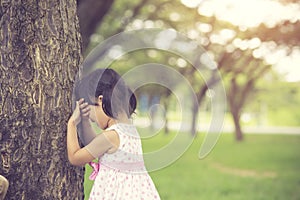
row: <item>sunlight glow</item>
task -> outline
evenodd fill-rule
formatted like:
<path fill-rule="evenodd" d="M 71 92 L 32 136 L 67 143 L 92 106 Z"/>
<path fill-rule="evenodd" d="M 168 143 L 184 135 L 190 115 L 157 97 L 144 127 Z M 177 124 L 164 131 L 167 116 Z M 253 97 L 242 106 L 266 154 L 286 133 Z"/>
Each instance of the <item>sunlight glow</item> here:
<path fill-rule="evenodd" d="M 204 23 L 196 23 L 197 28 L 200 32 L 207 33 L 212 31 L 212 26 L 210 24 Z"/>
<path fill-rule="evenodd" d="M 300 81 L 300 76 L 299 78 L 300 72 L 300 48 L 296 49 L 295 48 L 290 56 L 281 57 L 281 58 L 279 61 L 275 66 L 279 72 L 285 75 L 285 79 L 290 82 L 293 82 Z"/>
<path fill-rule="evenodd" d="M 214 15 L 218 18 L 222 20 L 230 22 L 234 25 L 247 28 L 248 27 L 255 27 L 264 22 L 268 27 L 274 27 L 278 23 L 283 20 L 289 20 L 294 22 L 300 19 L 300 11 L 299 13 L 300 5 L 298 4 L 289 4 L 284 6 L 278 2 L 269 0 L 211 0 L 207 1 L 204 1 L 198 9 L 199 14 L 210 17 Z"/>
<path fill-rule="evenodd" d="M 234 39 L 233 41 L 233 45 L 236 47 L 241 49 L 242 50 L 250 49 L 254 49 L 258 48 L 261 44 L 261 40 L 259 38 L 255 37 L 249 40 L 243 40 L 239 38 Z"/>
<path fill-rule="evenodd" d="M 199 38 L 199 32 L 193 29 L 189 30 L 188 29 L 187 35 L 189 38 L 194 40 L 195 39 Z"/>
<path fill-rule="evenodd" d="M 181 0 L 181 3 L 185 5 L 187 7 L 191 8 L 195 8 L 199 6 L 199 4 L 204 0 Z"/>
<path fill-rule="evenodd" d="M 177 66 L 180 66 L 178 67 L 183 68 L 187 66 L 187 62 L 183 59 L 182 58 L 178 58 L 177 61 Z"/>
<path fill-rule="evenodd" d="M 279 1 L 269 0 L 181 0 L 181 3 L 190 8 L 198 8 L 198 14 L 210 17 L 215 16 L 220 20 L 227 21 L 238 27 L 242 32 L 249 28 L 256 27 L 263 23 L 270 28 L 274 27 L 282 21 L 289 20 L 292 24 L 300 20 L 300 3 L 291 3 L 283 5 Z M 234 39 L 232 44 L 228 45 L 225 47 L 228 52 L 232 52 L 236 47 L 242 50 L 253 49 L 253 56 L 256 58 L 260 58 L 265 59 L 266 63 L 274 65 L 276 70 L 285 75 L 287 81 L 300 81 L 300 49 L 294 50 L 291 55 L 287 55 L 286 51 L 278 48 L 274 41 L 262 43 L 260 39 L 256 37 L 249 40 L 241 40 L 239 37 Z M 221 31 L 218 33 L 211 34 L 209 40 L 213 43 L 217 43 L 223 46 L 229 40 L 235 37 L 235 32 L 226 29 Z M 209 24 L 200 22 L 196 22 L 197 30 L 203 33 L 208 33 L 212 31 L 212 26 Z M 280 28 L 280 32 L 284 33 L 293 31 L 293 26 L 285 26 Z M 201 37 L 199 40 L 202 45 L 206 46 L 209 42 L 207 38 Z M 196 32 L 189 32 L 190 36 L 193 38 L 197 37 Z"/>
<path fill-rule="evenodd" d="M 236 36 L 236 32 L 230 29 L 222 29 L 219 34 L 220 34 L 220 35 L 223 39 L 224 41 L 225 39 L 226 43 L 230 40 L 234 38 Z"/>
<path fill-rule="evenodd" d="M 179 21 L 180 17 L 180 15 L 176 12 L 172 12 L 169 16 L 169 17 L 171 21 L 176 21 L 174 22 Z"/>

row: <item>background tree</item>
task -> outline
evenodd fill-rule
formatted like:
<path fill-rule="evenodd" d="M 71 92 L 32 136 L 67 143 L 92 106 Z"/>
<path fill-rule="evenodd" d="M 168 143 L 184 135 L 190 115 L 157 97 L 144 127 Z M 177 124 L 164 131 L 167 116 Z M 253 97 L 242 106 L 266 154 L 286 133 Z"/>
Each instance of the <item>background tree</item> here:
<path fill-rule="evenodd" d="M 261 78 L 267 70 L 270 70 L 270 65 L 263 62 L 256 62 L 255 51 L 259 50 L 260 47 L 269 42 L 274 42 L 278 46 L 273 49 L 288 47 L 287 55 L 292 53 L 294 47 L 299 45 L 299 21 L 292 21 L 286 20 L 274 25 L 273 27 L 267 26 L 263 23 L 257 27 L 242 29 L 229 23 L 218 19 L 214 16 L 207 17 L 198 13 L 197 9 L 185 7 L 180 1 L 172 1 L 168 0 L 160 1 L 153 1 L 141 0 L 135 1 L 129 3 L 125 1 L 115 1 L 110 11 L 105 19 L 98 28 L 98 30 L 91 39 L 91 46 L 100 42 L 107 37 L 123 30 L 154 27 L 163 28 L 172 28 L 198 41 L 214 57 L 216 62 L 224 77 L 228 76 L 232 77 L 232 74 L 239 77 L 227 78 L 228 83 L 228 93 L 230 96 L 228 100 L 230 109 L 236 130 L 236 139 L 242 139 L 242 131 L 239 119 L 242 114 L 242 109 L 245 105 L 245 94 L 249 94 L 255 89 L 255 82 Z M 208 86 L 202 82 L 198 80 L 194 86 L 199 89 L 197 93 L 198 103 L 200 106 L 207 91 Z M 262 73 L 257 73 L 255 79 L 251 76 L 244 75 L 249 72 L 247 64 L 259 63 L 255 68 Z M 237 40 L 243 43 L 251 42 L 256 39 L 260 43 L 255 47 L 248 48 L 236 46 Z M 192 134 L 196 132 L 196 119 L 199 108 L 193 107 L 192 129 L 191 130 Z M 234 58 L 237 53 L 236 48 L 241 56 L 246 58 L 241 60 L 251 59 L 236 71 L 234 65 L 241 65 L 239 58 Z M 220 39 L 223 33 L 231 30 L 232 38 L 227 39 Z M 296 1 L 282 1 L 280 2 L 287 5 Z M 183 74 L 194 73 L 190 71 L 181 70 Z M 248 84 L 246 93 L 242 88 Z M 197 84 L 202 86 L 198 88 Z M 263 60 L 266 58 L 258 58 Z M 241 102 L 237 104 L 237 101 Z"/>
<path fill-rule="evenodd" d="M 83 53 L 89 44 L 90 39 L 91 35 L 95 32 L 97 28 L 101 23 L 101 22 L 107 13 L 110 9 L 114 2 L 114 0 L 107 1 L 91 0 L 77 0 L 77 9 L 79 20 L 80 27 L 80 31 L 82 38 L 82 45 Z"/>
<path fill-rule="evenodd" d="M 298 46 L 299 42 L 299 22 L 286 20 L 274 25 L 272 28 L 262 23 L 260 26 L 246 29 L 234 25 L 216 18 L 216 16 L 205 16 L 200 14 L 196 8 L 189 8 L 185 6 L 179 1 L 163 0 L 165 1 L 150 1 L 144 0 L 129 2 L 116 0 L 107 16 L 91 39 L 91 46 L 95 45 L 111 35 L 117 33 L 118 31 L 153 27 L 160 28 L 172 28 L 199 42 L 212 56 L 223 76 L 228 83 L 228 93 L 230 97 L 228 100 L 230 109 L 236 130 L 236 139 L 242 139 L 242 128 L 239 119 L 242 114 L 243 107 L 247 105 L 246 96 L 254 90 L 256 81 L 263 77 L 266 72 L 270 70 L 271 64 L 264 62 L 265 57 L 259 57 L 255 54 L 261 46 L 271 42 L 276 44 L 275 50 L 283 46 L 288 47 L 289 50 L 287 54 L 292 52 L 293 47 Z M 194 87 L 197 88 L 198 106 L 205 100 L 206 94 L 208 87 L 204 82 L 196 78 L 194 82 Z M 199 107 L 192 107 L 193 115 L 191 132 L 196 133 L 196 124 Z M 255 41 L 259 43 L 254 47 L 237 46 L 237 42 L 244 43 L 249 43 Z M 181 73 L 186 76 L 193 77 L 193 75 L 187 73 L 195 73 L 195 71 L 191 71 L 187 69 L 181 69 Z M 247 73 L 252 73 L 253 69 L 255 72 L 255 78 L 252 76 L 247 76 Z M 295 1 L 280 1 L 284 4 L 288 4 Z M 211 83 L 215 83 L 214 77 L 212 77 Z M 257 67 L 252 67 L 255 62 Z M 227 38 L 228 34 L 232 36 Z M 240 63 L 247 60 L 248 62 Z M 239 57 L 235 56 L 239 53 Z M 235 100 L 234 104 L 231 100 Z M 224 39 L 224 34 L 227 35 Z"/>
<path fill-rule="evenodd" d="M 254 89 L 256 81 L 264 75 L 266 71 L 270 70 L 270 66 L 263 64 L 263 61 L 257 59 L 253 59 L 251 55 L 243 59 L 236 60 L 235 65 L 231 68 L 235 68 L 229 75 L 229 80 L 227 92 L 228 101 L 229 105 L 229 109 L 232 115 L 233 120 L 235 127 L 235 133 L 237 141 L 243 140 L 243 134 L 240 122 L 241 115 L 243 111 L 244 106 L 248 101 L 248 97 L 250 96 Z"/>
<path fill-rule="evenodd" d="M 118 33 L 124 31 L 127 25 L 134 20 L 148 0 L 128 1 L 120 1 L 110 0 L 112 1 L 84 0 L 77 0 L 77 7 L 80 26 L 80 30 L 82 37 L 82 49 L 84 54 L 91 50 L 94 46 L 91 44 L 91 40 L 98 41 L 97 36 L 93 38 L 93 34 L 98 33 L 101 27 L 107 27 L 103 29 L 109 28 L 108 32 L 101 29 L 101 33 L 104 37 L 108 37 Z M 113 23 L 106 23 L 111 22 Z"/>
<path fill-rule="evenodd" d="M 0 150 L 1 154 L 0 165 L 0 173 L 8 178 L 10 182 L 7 199 L 83 199 L 83 168 L 72 167 L 67 160 L 66 145 L 66 124 L 71 111 L 71 98 L 74 79 L 81 60 L 79 27 L 76 12 L 76 2 L 67 0 L 54 1 L 50 0 L 40 1 L 33 0 L 23 1 L 11 0 L 13 1 L 1 1 L 0 5 L 0 33 L 1 37 L 0 70 L 1 77 L 0 82 L 0 135 L 1 141 Z"/>

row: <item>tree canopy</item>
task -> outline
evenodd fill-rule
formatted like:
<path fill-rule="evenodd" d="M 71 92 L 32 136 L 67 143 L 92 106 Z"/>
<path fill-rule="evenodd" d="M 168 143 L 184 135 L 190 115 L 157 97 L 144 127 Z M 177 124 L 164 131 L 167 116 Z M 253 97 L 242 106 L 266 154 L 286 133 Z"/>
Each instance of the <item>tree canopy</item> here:
<path fill-rule="evenodd" d="M 227 92 L 229 108 L 232 114 L 236 129 L 237 139 L 242 139 L 242 131 L 240 127 L 240 118 L 242 114 L 243 107 L 248 103 L 249 97 L 255 89 L 257 81 L 264 77 L 266 73 L 273 71 L 272 67 L 275 63 L 269 62 L 268 55 L 273 52 L 283 48 L 287 56 L 293 52 L 299 46 L 300 24 L 298 20 L 294 21 L 293 20 L 283 19 L 279 22 L 271 26 L 262 23 L 255 27 L 242 27 L 223 20 L 214 15 L 208 16 L 199 12 L 202 4 L 193 8 L 185 6 L 180 0 L 173 1 L 169 0 L 159 1 L 138 0 L 129 2 L 115 0 L 110 9 L 102 19 L 95 32 L 91 34 L 89 46 L 86 50 L 87 53 L 96 45 L 107 38 L 115 34 L 125 30 L 131 30 L 147 28 L 170 28 L 175 30 L 198 42 L 209 54 L 217 65 L 227 88 Z M 202 81 L 196 78 L 195 71 L 191 71 L 189 67 L 186 67 L 178 69 L 182 74 L 198 81 L 191 81 L 198 91 L 198 101 L 201 103 L 208 86 Z M 173 55 L 169 55 L 159 52 L 155 57 L 150 60 L 170 65 L 170 60 L 178 60 Z M 138 57 L 141 62 L 149 61 L 149 57 L 145 54 Z M 297 1 L 279 1 L 283 6 L 290 5 Z M 133 66 L 139 62 L 127 64 L 128 67 Z M 172 66 L 176 68 L 178 63 L 175 62 Z M 269 54 L 263 52 L 267 50 Z"/>

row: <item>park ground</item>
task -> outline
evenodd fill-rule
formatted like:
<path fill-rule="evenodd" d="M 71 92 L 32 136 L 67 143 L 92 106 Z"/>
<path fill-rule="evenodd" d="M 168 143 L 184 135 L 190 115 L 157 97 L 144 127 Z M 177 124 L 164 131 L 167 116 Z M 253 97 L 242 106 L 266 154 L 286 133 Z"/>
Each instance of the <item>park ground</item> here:
<path fill-rule="evenodd" d="M 198 154 L 205 134 L 199 134 L 194 140 L 192 144 L 180 158 L 163 169 L 151 172 L 150 174 L 161 196 L 161 200 L 199 200 L 203 199 L 208 200 L 284 200 L 300 200 L 300 135 L 276 134 L 246 134 L 243 142 L 235 142 L 233 134 L 222 134 L 213 150 L 203 159 L 198 159 Z M 153 138 L 142 140 L 144 152 L 150 152 L 163 146 L 172 140 L 176 134 L 174 131 L 167 135 L 163 133 L 158 134 Z M 91 169 L 87 166 L 85 185 L 85 194 L 86 200 L 93 183 L 87 179 Z M 183 137 L 191 137 L 187 135 Z"/>

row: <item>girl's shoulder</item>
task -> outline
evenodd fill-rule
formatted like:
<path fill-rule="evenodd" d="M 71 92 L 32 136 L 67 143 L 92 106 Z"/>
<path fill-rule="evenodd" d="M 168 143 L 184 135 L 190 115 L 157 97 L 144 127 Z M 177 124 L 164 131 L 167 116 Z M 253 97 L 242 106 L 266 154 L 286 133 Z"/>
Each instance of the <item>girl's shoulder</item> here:
<path fill-rule="evenodd" d="M 114 124 L 105 130 L 106 131 L 110 131 L 114 130 L 119 134 L 131 136 L 135 136 L 133 137 L 139 136 L 138 132 L 136 128 L 133 124 L 119 123 L 115 123 L 117 124 Z"/>

